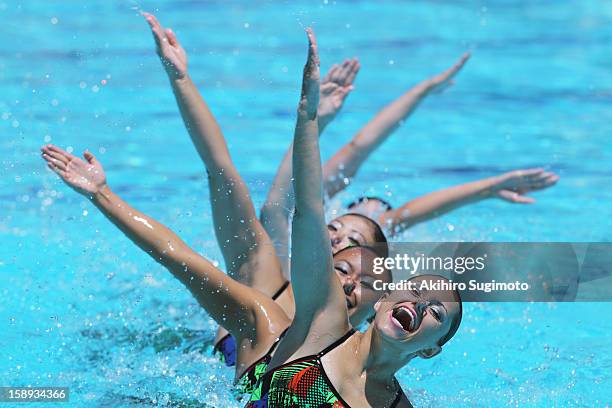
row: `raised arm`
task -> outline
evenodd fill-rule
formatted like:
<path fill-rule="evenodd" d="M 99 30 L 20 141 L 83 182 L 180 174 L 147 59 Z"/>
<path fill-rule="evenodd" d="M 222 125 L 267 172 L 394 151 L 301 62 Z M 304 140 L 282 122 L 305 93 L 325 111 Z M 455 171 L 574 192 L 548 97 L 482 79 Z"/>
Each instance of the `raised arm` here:
<path fill-rule="evenodd" d="M 337 316 L 332 313 L 325 316 L 333 322 L 344 310 L 344 318 L 346 322 L 346 303 L 338 280 L 333 272 L 331 248 L 325 220 L 323 204 L 322 171 L 318 140 L 317 107 L 319 92 L 319 63 L 316 41 L 313 32 L 308 30 L 309 47 L 308 60 L 305 67 L 300 101 L 297 114 L 297 122 L 294 137 L 293 162 L 293 183 L 295 194 L 295 213 L 292 224 L 291 247 L 292 251 L 291 274 L 296 305 L 296 313 L 293 325 L 293 332 L 309 331 L 312 323 L 324 309 L 328 312 L 329 306 L 335 302 L 339 303 Z"/>
<path fill-rule="evenodd" d="M 190 248 L 171 230 L 146 215 L 131 207 L 112 191 L 106 182 L 106 178 L 101 165 L 89 151 L 84 154 L 85 161 L 52 145 L 42 147 L 43 158 L 51 169 L 69 186 L 79 193 L 89 198 L 98 209 L 131 240 L 156 261 L 164 266 L 189 289 L 195 298 L 218 323 L 222 324 L 236 335 L 253 327 L 255 303 L 261 295 L 256 291 L 236 282 Z"/>
<path fill-rule="evenodd" d="M 234 278 L 271 296 L 285 283 L 273 244 L 258 219 L 246 184 L 237 170 L 231 158 L 223 133 L 213 114 L 188 74 L 187 67 L 187 55 L 172 30 L 162 27 L 154 15 L 143 13 L 151 29 L 158 53 L 168 76 L 183 120 L 193 143 L 207 171 L 213 220 L 216 237 L 223 255 L 228 273 Z"/>
<path fill-rule="evenodd" d="M 442 73 L 424 81 L 416 85 L 383 109 L 358 132 L 349 143 L 344 146 L 331 158 L 325 163 L 323 175 L 326 194 L 331 198 L 347 186 L 347 181 L 354 177 L 362 164 L 401 124 L 416 108 L 423 99 L 430 94 L 452 84 L 452 79 L 463 67 L 470 55 L 466 52 L 456 64 Z"/>
<path fill-rule="evenodd" d="M 509 202 L 525 204 L 534 203 L 535 199 L 524 195 L 529 192 L 545 189 L 554 185 L 560 179 L 556 174 L 536 168 L 509 172 L 501 175 L 472 182 L 433 192 L 408 202 L 399 208 L 385 212 L 380 218 L 380 223 L 394 233 L 398 233 L 416 224 L 439 216 L 459 207 L 485 199 L 497 197 Z"/>
<path fill-rule="evenodd" d="M 265 202 L 261 209 L 260 218 L 265 229 L 274 243 L 280 259 L 284 276 L 289 280 L 289 221 L 295 203 L 292 185 L 292 167 L 293 143 L 291 143 L 278 169 Z M 359 62 L 355 59 L 345 60 L 343 64 L 334 64 L 320 84 L 319 100 L 317 114 L 317 122 L 320 136 L 324 129 L 335 117 L 342 107 L 347 96 L 353 88 L 353 83 L 360 67 Z"/>

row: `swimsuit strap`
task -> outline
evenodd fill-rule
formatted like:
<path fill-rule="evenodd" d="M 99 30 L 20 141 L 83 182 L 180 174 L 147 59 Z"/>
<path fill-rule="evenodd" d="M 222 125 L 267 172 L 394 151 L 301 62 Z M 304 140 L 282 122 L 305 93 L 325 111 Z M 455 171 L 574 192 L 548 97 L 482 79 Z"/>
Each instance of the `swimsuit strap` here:
<path fill-rule="evenodd" d="M 271 298 L 274 300 L 275 300 L 286 290 L 290 283 L 289 281 L 285 281 L 285 283 L 273 294 Z"/>
<path fill-rule="evenodd" d="M 278 345 L 289 329 L 290 326 L 289 326 L 282 332 L 278 338 L 271 347 L 267 354 L 268 355 L 272 354 L 275 349 Z"/>
<path fill-rule="evenodd" d="M 402 389 L 399 383 L 395 377 L 394 378 L 396 385 L 397 383 L 398 389 L 395 398 L 390 406 L 390 408 L 395 408 L 399 403 L 401 399 L 401 398 L 404 394 Z"/>
<path fill-rule="evenodd" d="M 246 374 L 259 364 L 268 358 L 270 358 L 275 349 L 278 345 L 286 333 L 288 331 L 289 327 L 283 331 L 279 337 L 265 354 L 250 365 L 249 365 L 247 369 L 244 370 L 242 375 Z"/>
<path fill-rule="evenodd" d="M 224 341 L 225 341 L 230 337 L 232 336 L 229 333 L 224 336 L 217 342 L 215 344 L 213 348 L 213 352 L 215 353 L 219 351 L 220 351 L 220 347 Z"/>
<path fill-rule="evenodd" d="M 316 357 L 319 359 L 332 350 L 343 343 L 354 334 L 356 330 L 352 328 L 340 338 L 330 345 L 317 354 Z"/>

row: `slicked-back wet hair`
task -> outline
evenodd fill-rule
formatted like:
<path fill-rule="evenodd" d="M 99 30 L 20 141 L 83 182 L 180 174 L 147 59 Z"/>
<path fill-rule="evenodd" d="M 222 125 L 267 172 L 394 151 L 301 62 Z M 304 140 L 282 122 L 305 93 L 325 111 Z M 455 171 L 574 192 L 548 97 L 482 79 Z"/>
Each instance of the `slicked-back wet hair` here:
<path fill-rule="evenodd" d="M 393 206 L 387 201 L 379 197 L 373 196 L 361 196 L 354 201 L 348 204 L 347 207 L 349 210 L 365 202 L 370 201 L 377 201 L 381 203 L 384 207 L 386 211 L 392 210 Z"/>
<path fill-rule="evenodd" d="M 371 225 L 373 229 L 374 241 L 376 245 L 369 247 L 380 257 L 388 257 L 389 253 L 388 242 L 384 233 L 381 227 L 376 221 L 369 217 L 365 215 L 357 213 L 347 213 L 337 218 L 340 218 L 346 216 L 352 216 L 357 217 L 365 221 Z"/>

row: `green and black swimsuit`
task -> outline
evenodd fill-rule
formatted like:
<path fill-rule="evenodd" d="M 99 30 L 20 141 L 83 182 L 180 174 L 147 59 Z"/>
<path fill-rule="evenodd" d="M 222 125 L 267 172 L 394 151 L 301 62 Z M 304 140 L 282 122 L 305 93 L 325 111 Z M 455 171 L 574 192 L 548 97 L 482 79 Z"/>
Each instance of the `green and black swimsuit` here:
<path fill-rule="evenodd" d="M 304 357 L 291 361 L 273 369 L 261 377 L 251 396 L 250 401 L 245 408 L 311 407 L 322 408 L 350 408 L 349 404 L 344 401 L 335 388 L 326 374 L 320 359 L 329 352 L 346 341 L 356 331 L 352 328 L 348 333 L 318 354 Z M 396 407 L 404 394 L 400 388 L 390 408 Z"/>
<path fill-rule="evenodd" d="M 280 341 L 284 336 L 288 329 L 286 329 L 273 344 L 266 354 L 248 367 L 244 372 L 233 389 L 233 393 L 236 399 L 240 399 L 245 395 L 247 396 L 252 394 L 256 388 L 259 380 L 267 370 L 268 365 L 271 360 L 273 353 Z"/>

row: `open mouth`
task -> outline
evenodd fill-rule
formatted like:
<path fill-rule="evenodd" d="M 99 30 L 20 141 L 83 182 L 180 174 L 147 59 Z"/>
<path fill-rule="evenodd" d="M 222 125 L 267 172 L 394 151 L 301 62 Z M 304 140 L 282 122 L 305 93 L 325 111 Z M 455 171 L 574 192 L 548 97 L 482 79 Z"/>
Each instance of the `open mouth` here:
<path fill-rule="evenodd" d="M 414 331 L 416 327 L 416 312 L 404 305 L 401 305 L 393 309 L 391 316 L 394 321 L 395 325 L 401 326 L 404 331 L 410 332 Z"/>

